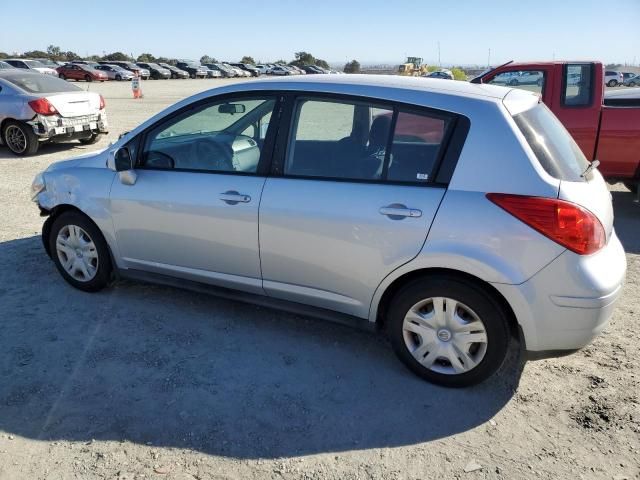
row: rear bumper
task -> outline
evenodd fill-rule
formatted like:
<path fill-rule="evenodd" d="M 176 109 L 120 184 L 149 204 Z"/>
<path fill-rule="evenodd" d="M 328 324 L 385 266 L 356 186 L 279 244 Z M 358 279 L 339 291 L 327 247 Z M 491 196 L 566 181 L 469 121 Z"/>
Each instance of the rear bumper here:
<path fill-rule="evenodd" d="M 39 139 L 44 140 L 49 140 L 61 137 L 76 138 L 80 138 L 89 134 L 104 133 L 108 133 L 108 122 L 106 113 L 103 111 L 102 113 L 77 117 L 62 117 L 58 115 L 47 116 L 37 115 L 33 121 L 29 122 Z"/>
<path fill-rule="evenodd" d="M 505 297 L 513 309 L 521 329 L 526 349 L 530 356 L 538 358 L 561 355 L 563 351 L 573 351 L 581 348 L 590 343 L 592 339 L 605 329 L 613 313 L 618 299 L 622 292 L 626 271 L 626 259 L 624 251 L 614 231 L 607 246 L 593 255 L 582 256 L 566 251 L 530 279 L 519 285 L 493 284 Z"/>

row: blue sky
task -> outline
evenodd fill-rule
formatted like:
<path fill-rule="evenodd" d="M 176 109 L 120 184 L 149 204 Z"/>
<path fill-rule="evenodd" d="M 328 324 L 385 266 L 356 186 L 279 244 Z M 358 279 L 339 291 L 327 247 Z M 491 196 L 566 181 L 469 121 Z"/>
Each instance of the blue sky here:
<path fill-rule="evenodd" d="M 609 62 L 640 62 L 640 0 L 616 0 L 612 2 L 593 0 L 439 0 L 298 0 L 239 0 L 122 1 L 32 0 L 27 2 L 3 2 L 0 23 L 0 50 L 10 53 L 38 49 L 54 44 L 82 55 L 118 51 L 139 55 L 144 52 L 167 57 L 198 58 L 204 54 L 232 61 L 248 54 L 261 61 L 293 58 L 294 52 L 304 50 L 331 62 L 340 63 L 353 58 L 366 62 L 400 63 L 406 55 L 421 56 L 430 63 L 437 62 L 439 41 L 442 64 L 486 64 L 490 47 L 492 65 L 508 60 L 555 59 L 598 59 Z"/>

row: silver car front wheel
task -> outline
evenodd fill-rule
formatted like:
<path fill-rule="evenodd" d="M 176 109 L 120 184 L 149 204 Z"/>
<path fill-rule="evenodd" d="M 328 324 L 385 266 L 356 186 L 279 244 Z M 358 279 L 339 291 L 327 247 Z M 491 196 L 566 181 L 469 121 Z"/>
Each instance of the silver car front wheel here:
<path fill-rule="evenodd" d="M 99 259 L 96 247 L 93 241 L 87 232 L 80 227 L 75 225 L 67 225 L 60 229 L 56 239 L 56 252 L 61 265 L 68 274 L 75 280 L 81 282 L 87 282 L 93 279 L 97 272 L 99 265 Z"/>
<path fill-rule="evenodd" d="M 426 298 L 412 306 L 405 316 L 403 324 L 403 336 L 406 347 L 415 359 L 424 367 L 435 372 L 448 375 L 468 372 L 477 366 L 483 359 L 487 350 L 488 339 L 484 324 L 477 314 L 470 308 L 464 304 L 453 299 L 445 297 Z"/>

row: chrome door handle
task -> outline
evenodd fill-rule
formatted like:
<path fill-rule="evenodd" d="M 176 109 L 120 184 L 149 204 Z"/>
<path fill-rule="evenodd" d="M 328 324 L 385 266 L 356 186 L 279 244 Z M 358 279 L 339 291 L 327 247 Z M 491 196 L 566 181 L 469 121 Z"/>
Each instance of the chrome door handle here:
<path fill-rule="evenodd" d="M 236 191 L 226 191 L 228 192 L 221 193 L 219 198 L 226 203 L 230 205 L 235 205 L 239 203 L 247 203 L 251 201 L 251 197 L 248 195 L 241 194 Z"/>
<path fill-rule="evenodd" d="M 393 204 L 379 209 L 379 213 L 383 215 L 387 216 L 391 219 L 397 220 L 402 219 L 406 217 L 411 217 L 416 218 L 422 216 L 422 211 L 418 209 L 407 208 L 405 205 L 397 204 Z"/>

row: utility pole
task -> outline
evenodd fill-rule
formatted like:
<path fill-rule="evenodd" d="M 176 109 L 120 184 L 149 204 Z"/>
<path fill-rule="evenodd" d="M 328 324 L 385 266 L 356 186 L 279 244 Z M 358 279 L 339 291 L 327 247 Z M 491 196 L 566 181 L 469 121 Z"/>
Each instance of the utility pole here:
<path fill-rule="evenodd" d="M 490 68 L 490 65 L 491 61 L 490 63 L 491 53 L 491 48 L 489 48 L 488 51 L 488 55 L 487 68 Z"/>
<path fill-rule="evenodd" d="M 441 63 L 440 46 L 440 41 L 437 42 L 438 52 L 438 62 L 440 69 L 441 67 Z"/>

